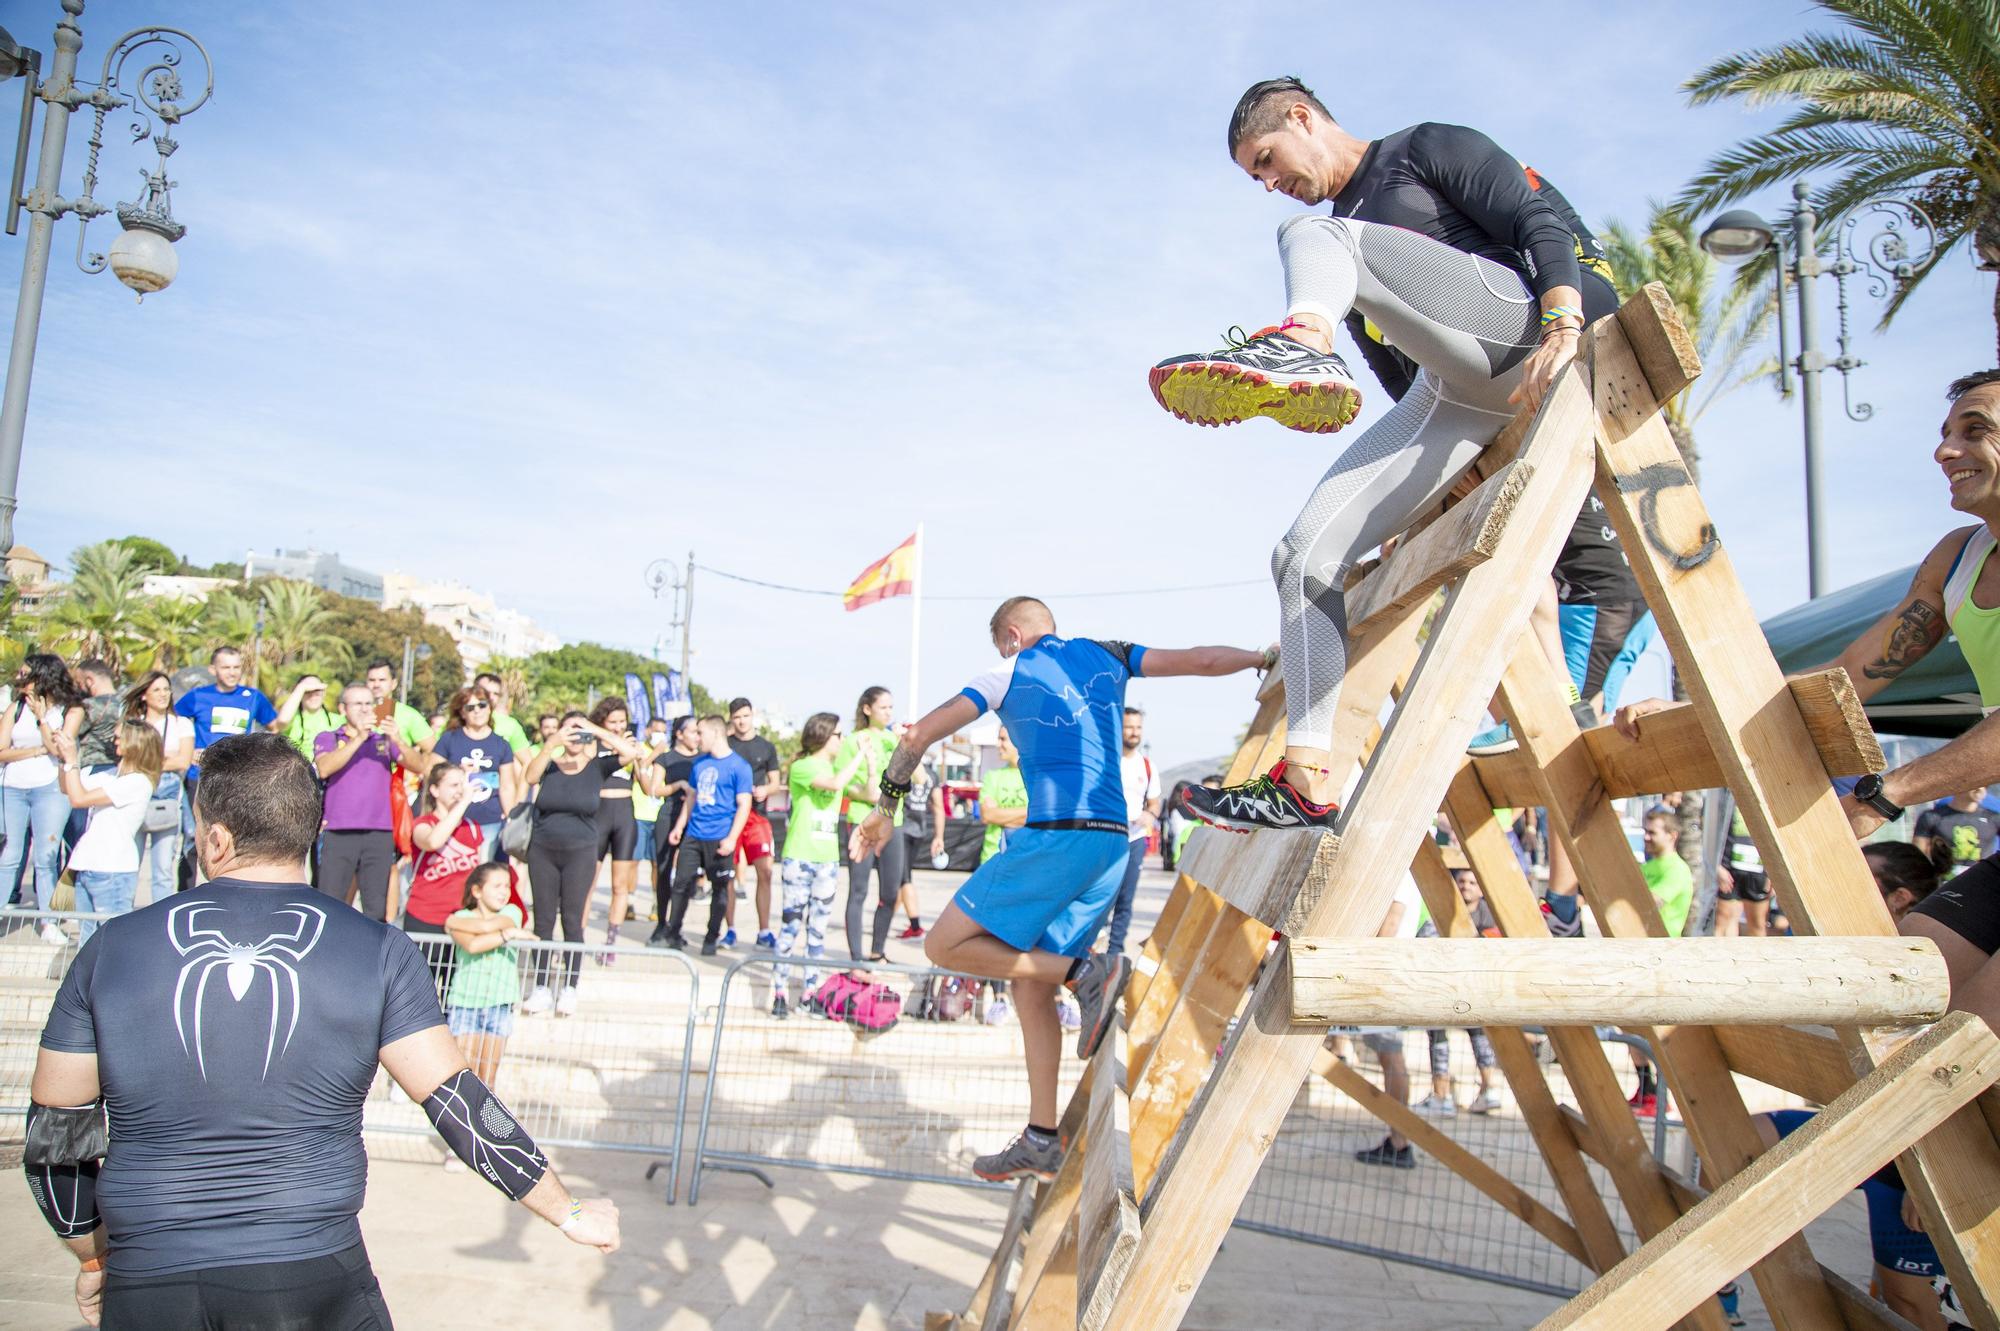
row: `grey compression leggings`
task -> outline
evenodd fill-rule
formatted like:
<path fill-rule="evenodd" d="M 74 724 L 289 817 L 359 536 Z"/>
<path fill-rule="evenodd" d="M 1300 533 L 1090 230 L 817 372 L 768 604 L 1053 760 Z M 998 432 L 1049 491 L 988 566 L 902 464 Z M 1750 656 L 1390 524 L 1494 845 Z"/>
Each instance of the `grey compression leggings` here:
<path fill-rule="evenodd" d="M 1287 744 L 1318 749 L 1328 745 L 1346 665 L 1347 625 L 1343 580 L 1354 563 L 1438 501 L 1515 413 L 1507 401 L 1539 336 L 1540 304 L 1518 273 L 1401 228 L 1308 214 L 1286 219 L 1277 232 L 1291 315 L 1314 314 L 1334 326 L 1355 309 L 1380 329 L 1386 341 L 1423 368 L 1404 398 L 1342 450 L 1272 554 L 1271 566 L 1281 605 L 1281 664 L 1287 693 Z"/>
<path fill-rule="evenodd" d="M 895 903 L 901 887 L 904 859 L 908 852 L 908 840 L 899 829 L 893 829 L 890 838 L 880 851 L 870 851 L 849 865 L 849 885 L 845 916 L 846 936 L 851 957 L 858 961 L 883 954 L 894 917 Z M 871 874 L 875 880 L 877 900 L 871 930 L 872 951 L 866 954 L 861 951 L 862 924 Z"/>

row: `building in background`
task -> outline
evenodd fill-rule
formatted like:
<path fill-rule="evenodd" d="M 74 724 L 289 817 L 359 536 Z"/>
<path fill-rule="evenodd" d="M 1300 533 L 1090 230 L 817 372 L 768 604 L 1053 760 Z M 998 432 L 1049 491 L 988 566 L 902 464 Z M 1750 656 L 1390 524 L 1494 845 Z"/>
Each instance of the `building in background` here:
<path fill-rule="evenodd" d="M 7 580 L 17 595 L 16 609 L 30 613 L 42 606 L 55 588 L 51 580 L 51 566 L 49 561 L 27 546 L 17 543 L 6 553 L 5 566 Z"/>
<path fill-rule="evenodd" d="M 526 657 L 561 646 L 560 638 L 539 628 L 523 613 L 497 607 L 492 597 L 454 581 L 434 581 L 392 571 L 382 581 L 382 602 L 385 609 L 415 608 L 427 623 L 443 629 L 453 640 L 468 670 L 476 670 L 495 657 Z"/>
<path fill-rule="evenodd" d="M 218 589 L 240 585 L 236 579 L 193 575 L 146 574 L 141 587 L 142 594 L 148 597 L 164 598 L 205 603 Z"/>
<path fill-rule="evenodd" d="M 308 549 L 304 550 L 279 550 L 270 554 L 246 553 L 243 578 L 247 582 L 259 576 L 270 576 L 308 583 L 323 590 L 380 603 L 384 601 L 384 581 L 381 576 L 343 563 L 338 554 Z"/>

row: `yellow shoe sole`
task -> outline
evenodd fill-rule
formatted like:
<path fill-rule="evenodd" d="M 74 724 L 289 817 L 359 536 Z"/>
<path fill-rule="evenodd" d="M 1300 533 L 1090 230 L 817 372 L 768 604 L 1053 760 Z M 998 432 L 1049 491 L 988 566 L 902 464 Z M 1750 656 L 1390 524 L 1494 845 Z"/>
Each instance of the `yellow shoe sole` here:
<path fill-rule="evenodd" d="M 1234 424 L 1256 416 L 1266 416 L 1291 429 L 1313 433 L 1333 433 L 1354 421 L 1361 404 L 1361 392 L 1352 384 L 1322 379 L 1277 379 L 1224 362 L 1189 362 L 1151 370 L 1148 380 L 1157 402 L 1179 419 L 1206 427 Z"/>

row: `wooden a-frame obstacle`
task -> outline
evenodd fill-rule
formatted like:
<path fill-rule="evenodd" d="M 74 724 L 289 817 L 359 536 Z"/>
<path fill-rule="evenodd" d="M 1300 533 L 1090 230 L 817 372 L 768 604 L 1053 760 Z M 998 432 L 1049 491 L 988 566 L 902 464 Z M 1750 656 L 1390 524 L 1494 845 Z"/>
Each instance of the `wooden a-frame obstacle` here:
<path fill-rule="evenodd" d="M 1299 1088 L 1323 1075 L 1600 1277 L 1544 1327 L 1723 1329 L 1714 1291 L 1749 1269 L 1779 1331 L 1907 1327 L 1900 1318 L 1816 1261 L 1799 1230 L 1891 1157 L 1900 1167 L 1974 1325 L 2000 1331 L 2000 1093 L 2000 1040 L 1977 1018 L 1943 1013 L 1943 970 L 1930 946 L 1897 938 L 1827 778 L 1880 769 L 1881 753 L 1842 672 L 1783 679 L 1658 411 L 1700 368 L 1671 304 L 1651 287 L 1585 333 L 1582 353 L 1532 418 L 1517 419 L 1481 457 L 1477 491 L 1426 520 L 1350 589 L 1351 657 L 1332 743 L 1334 768 L 1366 764 L 1334 832 L 1196 833 L 1125 1000 L 1122 1028 L 1105 1040 L 1063 1116 L 1070 1148 L 1055 1180 L 1018 1189 L 1000 1244 L 966 1311 L 928 1318 L 930 1327 L 1164 1331 L 1180 1323 Z M 1594 483 L 1673 655 L 1690 701 L 1648 717 L 1641 742 L 1575 727 L 1557 673 L 1526 630 L 1532 605 L 1576 512 Z M 1566 1213 L 1542 1203 L 1322 1050 L 1325 1027 L 1353 1011 L 1422 1026 L 1484 1025 Z M 1669 940 L 1610 801 L 1633 794 L 1728 786 L 1798 935 L 1793 939 Z M 1546 806 L 1605 938 L 1549 942 L 1538 904 L 1491 813 L 1495 807 Z M 1701 1159 L 1702 1188 L 1653 1159 L 1591 1025 L 1622 1024 L 1649 1040 Z M 1471 941 L 1474 934 L 1428 829 L 1440 806 L 1454 826 L 1506 939 Z M 1750 1076 L 1826 1106 L 1807 1126 L 1766 1151 L 1731 1074 Z M 1372 937 L 1406 871 L 1413 871 L 1442 939 L 1395 945 Z M 1271 680 L 1229 781 L 1262 768 L 1282 747 L 1283 689 Z M 1546 1026 L 1578 1105 L 1556 1104 L 1515 1021 Z M 1503 758 L 1467 760 L 1463 750 L 1495 696 L 1521 747 Z M 1643 1245 L 1629 1254 L 1584 1162 L 1603 1165 Z M 1381 983 L 1380 960 L 1403 966 L 1404 983 Z"/>

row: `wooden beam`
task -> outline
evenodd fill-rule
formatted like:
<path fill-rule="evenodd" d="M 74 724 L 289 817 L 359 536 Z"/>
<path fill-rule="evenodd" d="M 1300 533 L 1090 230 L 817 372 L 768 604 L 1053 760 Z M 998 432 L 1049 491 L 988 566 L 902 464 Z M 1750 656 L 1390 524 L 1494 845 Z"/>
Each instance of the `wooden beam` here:
<path fill-rule="evenodd" d="M 1818 758 L 1808 729 L 1761 635 L 1729 554 L 1687 473 L 1665 424 L 1637 404 L 1651 393 L 1650 370 L 1637 359 L 1647 336 L 1627 329 L 1625 338 L 1598 338 L 1593 353 L 1598 490 L 1636 578 L 1656 618 L 1774 888 L 1799 934 L 1886 935 L 1893 927 Z M 2000 1331 L 2000 1146 L 1981 1111 L 1973 1107 L 1921 1142 L 1901 1170 L 1971 1320 L 1985 1331 Z M 1870 1066 L 1877 1041 L 1863 1031 L 1841 1027 L 1839 1037 L 1856 1067 Z"/>
<path fill-rule="evenodd" d="M 1910 938 L 1380 939 L 1293 938 L 1291 952 L 1294 1023 L 1407 1026 L 1752 1024 L 1827 1023 L 1878 1025 L 1936 1020 L 1946 1011 L 1950 983 L 1942 956 L 1930 940 Z"/>
<path fill-rule="evenodd" d="M 1628 740 L 1609 725 L 1583 732 L 1583 739 L 1609 798 L 1619 799 L 1671 791 L 1717 788 L 1727 784 L 1727 775 L 1709 744 L 1700 719 L 1689 703 L 1676 703 L 1644 717 L 1639 741 Z M 1849 776 L 1882 771 L 1887 763 L 1844 669 L 1838 667 L 1792 678 L 1787 683 L 1829 776 Z M 1473 760 L 1485 785 L 1502 807 L 1531 807 L 1538 801 L 1532 760 L 1518 748 L 1512 753 Z"/>
<path fill-rule="evenodd" d="M 1128 1074 L 1135 1082 L 1150 1061 L 1151 1051 L 1178 1003 L 1181 992 L 1194 975 L 1215 922 L 1226 906 L 1221 898 L 1183 875 L 1190 886 L 1189 903 L 1136 1008 L 1130 1010 L 1128 1021 L 1130 1044 Z"/>
<path fill-rule="evenodd" d="M 1314 1071 L 1358 1103 L 1394 1131 L 1398 1132 L 1517 1218 L 1579 1262 L 1591 1267 L 1592 1260 L 1575 1229 L 1524 1189 L 1480 1159 L 1431 1122 L 1372 1084 L 1366 1077 L 1324 1050 L 1314 1060 Z"/>
<path fill-rule="evenodd" d="M 1007 1279 L 1020 1239 L 1033 1212 L 1037 1185 L 1033 1179 L 1023 1179 L 1017 1186 L 1007 1214 L 1000 1241 L 965 1311 L 959 1319 L 959 1324 L 970 1331 L 996 1331 L 1005 1324 L 1005 1306 L 1008 1302 Z"/>
<path fill-rule="evenodd" d="M 1586 1252 L 1585 1262 L 1593 1271 L 1606 1271 L 1625 1255 L 1624 1244 L 1568 1125 L 1564 1122 L 1544 1073 L 1523 1033 L 1510 1027 L 1487 1027 L 1486 1032 L 1522 1120 L 1526 1123 Z M 1475 937 L 1472 922 L 1435 841 L 1427 836 L 1421 840 L 1411 871 L 1440 934 L 1448 938 Z"/>
<path fill-rule="evenodd" d="M 1657 904 L 1646 885 L 1615 809 L 1605 796 L 1564 696 L 1569 677 L 1530 639 L 1519 644 L 1499 692 L 1499 709 L 1508 716 L 1523 750 L 1536 762 L 1552 829 L 1566 846 L 1583 891 L 1605 935 L 1618 938 L 1662 938 L 1666 932 Z M 1648 1041 L 1708 1173 L 1724 1179 L 1753 1161 L 1765 1148 L 1710 1027 L 1641 1027 L 1632 1032 Z M 1838 1315 L 1805 1236 L 1791 1236 L 1751 1271 L 1778 1331 L 1793 1331 L 1837 1325 Z"/>
<path fill-rule="evenodd" d="M 1856 1079 L 1841 1043 L 1831 1030 L 1786 1025 L 1773 1027 L 1718 1027 L 1715 1033 L 1733 1072 L 1799 1096 L 1822 1106 L 1852 1086 Z"/>
<path fill-rule="evenodd" d="M 1246 834 L 1213 827 L 1201 827 L 1190 837 L 1183 859 L 1183 872 L 1246 915 L 1261 921 L 1273 931 L 1289 933 L 1302 924 L 1324 887 L 1333 857 L 1333 835 L 1321 828 L 1267 829 Z"/>
<path fill-rule="evenodd" d="M 1877 1068 L 1794 1133 L 1716 1189 L 1690 1212 L 1541 1324 L 1542 1331 L 1622 1331 L 1661 1326 L 1697 1305 L 1736 1273 L 1758 1261 L 1912 1143 L 1928 1134 L 2000 1076 L 2000 1041 L 1979 1017 L 1955 1012 L 1882 1060 Z"/>
<path fill-rule="evenodd" d="M 1534 419 L 1522 452 L 1535 468 L 1493 558 L 1468 572 L 1453 588 L 1432 626 L 1416 670 L 1341 820 L 1328 887 L 1311 911 L 1308 931 L 1321 935 L 1373 934 L 1431 819 L 1464 746 L 1476 732 L 1508 646 L 1525 632 L 1537 581 L 1550 566 L 1584 498 L 1589 478 L 1580 465 L 1585 390 L 1579 368 L 1561 373 Z M 1313 1061 L 1321 1036 L 1285 1020 L 1290 988 L 1282 942 L 1257 984 L 1223 1061 L 1216 1067 L 1148 1194 L 1139 1251 L 1110 1325 L 1120 1331 L 1153 1331 L 1180 1323 Z"/>
<path fill-rule="evenodd" d="M 1350 633 L 1362 633 L 1380 618 L 1410 608 L 1429 598 L 1436 590 L 1491 557 L 1533 468 L 1520 460 L 1508 464 L 1478 486 L 1471 495 L 1401 545 L 1386 560 L 1347 594 Z"/>
<path fill-rule="evenodd" d="M 1016 1298 L 1017 1311 L 1011 1325 L 1012 1331 L 1071 1331 L 1075 1326 L 1079 1231 L 1076 1210 L 1071 1208 L 1059 1234 L 1055 1236 L 1046 1264 L 1029 1284 L 1025 1267 L 1022 1284 Z"/>
<path fill-rule="evenodd" d="M 1640 1238 L 1649 1238 L 1678 1220 L 1682 1210 L 1661 1174 L 1603 1048 L 1591 1028 L 1551 1027 L 1547 1033 L 1583 1113 L 1572 1121 L 1572 1140 L 1607 1170 Z M 1502 932 L 1510 938 L 1548 938 L 1547 925 L 1539 903 L 1492 812 L 1492 802 L 1471 766 L 1462 764 L 1447 793 L 1445 808 Z M 1711 1300 L 1690 1317 L 1687 1324 L 1705 1331 L 1723 1331 L 1727 1324 L 1719 1305 Z"/>
<path fill-rule="evenodd" d="M 1140 1223 L 1133 1182 L 1129 1098 L 1125 1089 L 1123 1033 L 1113 1030 L 1101 1044 L 1096 1055 L 1088 1136 L 1090 1147 L 1085 1163 L 1077 1214 L 1079 1245 L 1076 1316 L 1079 1331 L 1098 1331 L 1122 1286 L 1140 1235 Z"/>

